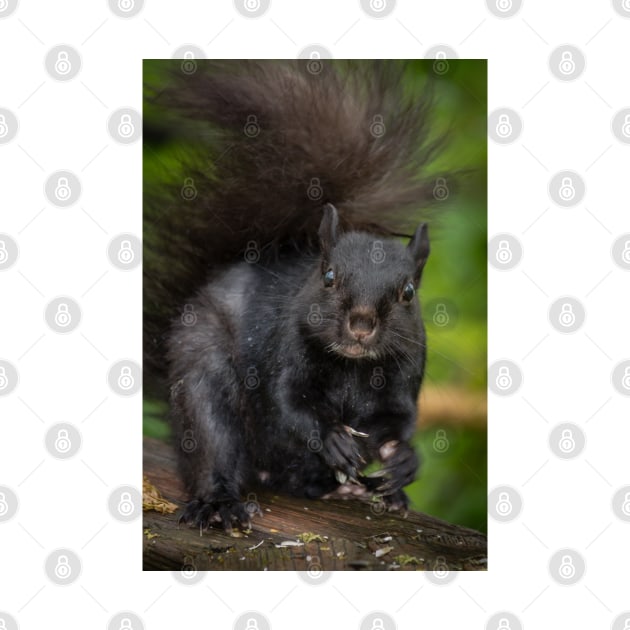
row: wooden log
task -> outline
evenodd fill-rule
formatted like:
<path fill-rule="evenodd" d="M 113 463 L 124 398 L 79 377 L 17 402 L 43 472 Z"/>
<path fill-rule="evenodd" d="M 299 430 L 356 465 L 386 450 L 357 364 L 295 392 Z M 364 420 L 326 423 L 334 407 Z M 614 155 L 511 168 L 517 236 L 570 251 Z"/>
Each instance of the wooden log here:
<path fill-rule="evenodd" d="M 263 490 L 255 495 L 264 516 L 254 518 L 251 531 L 245 533 L 236 531 L 230 536 L 217 526 L 200 533 L 199 529 L 177 524 L 177 514 L 162 514 L 152 510 L 144 512 L 143 555 L 143 570 L 180 570 L 191 567 L 197 570 L 292 570 L 316 572 L 320 570 L 431 570 L 446 568 L 450 570 L 485 570 L 487 566 L 487 537 L 474 530 L 454 525 L 422 513 L 410 512 L 406 518 L 396 513 L 388 513 L 355 499 L 343 500 L 313 500 L 278 495 Z M 182 508 L 186 498 L 176 470 L 174 453 L 168 445 L 154 439 L 144 438 L 144 476 L 170 501 Z"/>

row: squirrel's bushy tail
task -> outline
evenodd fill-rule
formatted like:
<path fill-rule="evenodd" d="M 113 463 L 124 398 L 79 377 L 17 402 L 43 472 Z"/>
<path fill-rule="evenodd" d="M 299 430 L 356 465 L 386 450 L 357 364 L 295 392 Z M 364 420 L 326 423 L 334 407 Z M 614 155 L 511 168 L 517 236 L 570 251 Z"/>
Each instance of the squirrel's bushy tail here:
<path fill-rule="evenodd" d="M 182 161 L 181 179 L 170 186 L 156 186 L 145 180 L 144 255 L 145 357 L 148 367 L 161 365 L 159 347 L 170 320 L 180 315 L 186 302 L 205 279 L 212 264 L 236 259 L 248 248 L 263 256 L 283 246 L 313 247 L 325 202 L 333 203 L 339 211 L 342 227 L 385 235 L 411 232 L 418 220 L 417 214 L 435 202 L 436 173 L 426 171 L 442 141 L 436 137 L 430 84 L 411 90 L 404 63 L 393 61 L 196 61 L 192 66 L 173 61 L 167 85 L 148 86 L 151 104 L 160 108 L 173 131 L 190 142 Z"/>

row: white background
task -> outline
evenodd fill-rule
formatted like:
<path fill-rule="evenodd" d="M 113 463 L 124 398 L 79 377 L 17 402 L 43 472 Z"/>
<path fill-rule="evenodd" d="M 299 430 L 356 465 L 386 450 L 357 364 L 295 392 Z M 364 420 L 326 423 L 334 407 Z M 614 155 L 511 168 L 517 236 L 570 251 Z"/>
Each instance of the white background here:
<path fill-rule="evenodd" d="M 19 388 L 0 400 L 0 484 L 14 488 L 21 504 L 16 517 L 0 525 L 0 610 L 14 615 L 22 629 L 103 627 L 121 609 L 137 612 L 147 628 L 230 628 L 238 614 L 253 608 L 267 615 L 274 629 L 357 627 L 368 611 L 386 610 L 401 628 L 482 628 L 496 611 L 512 611 L 527 628 L 607 628 L 630 604 L 627 574 L 630 565 L 629 524 L 617 518 L 610 505 L 614 491 L 630 482 L 628 450 L 630 444 L 629 401 L 612 388 L 610 375 L 617 362 L 629 358 L 630 274 L 614 264 L 609 251 L 615 238 L 630 230 L 628 206 L 629 149 L 610 132 L 612 116 L 630 103 L 630 20 L 617 15 L 610 2 L 526 1 L 516 17 L 499 19 L 480 0 L 399 2 L 392 14 L 379 21 L 364 14 L 358 1 L 274 2 L 262 18 L 244 19 L 228 1 L 147 2 L 139 15 L 124 20 L 111 13 L 106 1 L 22 2 L 16 12 L 0 21 L 0 106 L 12 110 L 19 118 L 19 134 L 10 144 L 0 146 L 0 229 L 17 240 L 21 257 L 11 269 L 0 273 L 0 356 L 18 366 Z M 194 586 L 183 586 L 168 573 L 141 573 L 141 523 L 122 524 L 109 516 L 106 499 L 117 485 L 141 486 L 141 394 L 125 399 L 108 389 L 107 369 L 119 359 L 141 360 L 141 270 L 122 272 L 110 264 L 105 253 L 110 240 L 123 231 L 141 236 L 141 141 L 126 147 L 111 140 L 106 123 L 113 110 L 128 106 L 141 111 L 142 58 L 168 58 L 184 42 L 199 45 L 209 57 L 295 57 L 307 44 L 324 44 L 335 57 L 422 57 L 433 44 L 449 44 L 460 57 L 489 59 L 489 110 L 508 106 L 520 115 L 525 126 L 519 140 L 504 147 L 490 141 L 489 236 L 508 231 L 521 241 L 525 254 L 518 268 L 504 273 L 490 268 L 489 363 L 507 357 L 524 372 L 523 387 L 509 398 L 490 394 L 489 441 L 489 486 L 512 485 L 524 499 L 521 515 L 507 524 L 489 518 L 489 573 L 461 573 L 447 586 L 435 586 L 421 573 L 337 573 L 323 585 L 310 587 L 292 573 L 210 574 Z M 84 313 L 78 330 L 59 336 L 47 327 L 43 314 L 46 303 L 60 294 L 75 297 Z M 46 428 L 61 421 L 77 425 L 83 437 L 81 452 L 69 461 L 54 460 L 43 448 Z M 80 177 L 83 189 L 79 202 L 66 209 L 49 205 L 42 190 L 47 175 L 62 168 Z M 44 572 L 45 557 L 60 546 L 74 549 L 83 561 L 80 580 L 64 588 L 50 582 Z M 586 322 L 578 332 L 563 336 L 548 324 L 549 304 L 565 294 L 578 298 L 586 308 Z M 569 168 L 586 180 L 586 198 L 574 208 L 559 208 L 549 197 L 547 185 L 554 173 Z M 70 82 L 54 82 L 46 72 L 43 59 L 51 46 L 69 43 L 82 54 L 82 71 Z M 562 546 L 577 550 L 586 560 L 586 574 L 578 584 L 563 587 L 549 577 L 548 558 Z M 552 427 L 563 422 L 576 423 L 587 435 L 582 455 L 566 462 L 554 456 L 547 441 Z M 551 73 L 547 62 L 554 47 L 569 42 L 586 56 L 586 71 L 574 82 L 560 82 Z"/>

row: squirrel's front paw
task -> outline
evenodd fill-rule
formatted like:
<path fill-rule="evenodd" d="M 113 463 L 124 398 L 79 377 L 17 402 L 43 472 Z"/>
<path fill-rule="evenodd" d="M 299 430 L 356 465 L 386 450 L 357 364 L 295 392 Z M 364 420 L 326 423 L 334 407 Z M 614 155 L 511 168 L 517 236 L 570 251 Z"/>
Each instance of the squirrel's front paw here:
<path fill-rule="evenodd" d="M 323 450 L 322 454 L 327 464 L 335 470 L 337 480 L 341 485 L 348 480 L 356 482 L 359 475 L 359 471 L 365 466 L 366 462 L 362 455 L 355 439 L 368 436 L 342 424 L 333 428 L 327 435 L 324 440 Z"/>
<path fill-rule="evenodd" d="M 238 525 L 242 530 L 251 529 L 251 518 L 255 515 L 262 515 L 260 509 L 256 503 L 252 502 L 245 503 L 237 500 L 210 500 L 194 499 L 187 504 L 182 515 L 178 518 L 178 523 L 189 523 L 202 530 L 207 528 L 214 523 L 220 523 L 228 534 L 233 531 L 233 524 Z"/>
<path fill-rule="evenodd" d="M 384 496 L 401 497 L 403 487 L 414 481 L 419 464 L 416 452 L 408 443 L 392 440 L 382 445 L 379 450 L 379 455 L 385 467 L 369 476 L 370 482 L 369 486 L 377 493 Z"/>

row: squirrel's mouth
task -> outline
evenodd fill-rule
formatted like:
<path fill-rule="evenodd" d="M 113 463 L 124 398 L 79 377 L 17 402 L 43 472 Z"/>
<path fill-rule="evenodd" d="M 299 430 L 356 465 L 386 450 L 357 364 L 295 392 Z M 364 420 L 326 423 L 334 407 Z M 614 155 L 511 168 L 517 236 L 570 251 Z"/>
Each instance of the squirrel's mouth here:
<path fill-rule="evenodd" d="M 367 347 L 359 343 L 334 343 L 328 348 L 333 352 L 347 358 L 355 359 L 360 358 L 377 358 L 377 354 L 375 350 Z"/>

